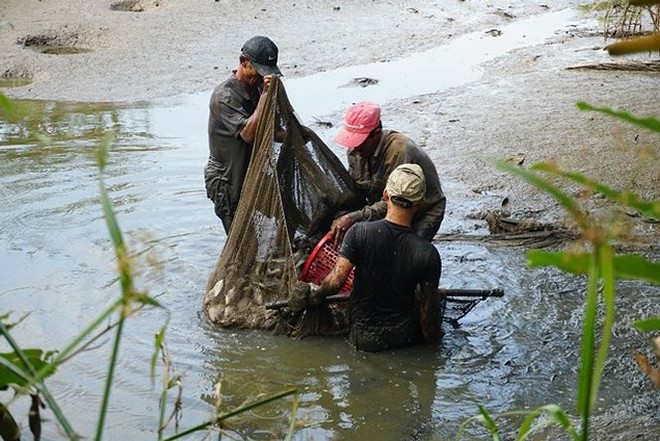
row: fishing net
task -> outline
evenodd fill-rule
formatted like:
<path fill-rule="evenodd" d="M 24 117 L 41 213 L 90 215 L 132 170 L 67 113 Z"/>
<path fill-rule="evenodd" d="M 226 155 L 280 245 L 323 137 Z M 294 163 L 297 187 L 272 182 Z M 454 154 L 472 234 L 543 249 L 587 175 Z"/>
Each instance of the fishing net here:
<path fill-rule="evenodd" d="M 300 123 L 297 118 L 280 80 L 275 77 L 269 88 L 266 107 L 258 125 L 252 156 L 243 187 L 240 200 L 227 240 L 207 283 L 203 306 L 211 322 L 220 326 L 270 330 L 294 336 L 344 333 L 348 316 L 344 305 L 326 305 L 293 313 L 290 308 L 268 309 L 266 305 L 273 302 L 293 301 L 302 287 L 297 283 L 300 269 L 313 247 L 329 229 L 335 213 L 344 210 L 354 210 L 364 205 L 364 199 L 358 196 L 353 179 L 337 157 L 314 132 Z"/>

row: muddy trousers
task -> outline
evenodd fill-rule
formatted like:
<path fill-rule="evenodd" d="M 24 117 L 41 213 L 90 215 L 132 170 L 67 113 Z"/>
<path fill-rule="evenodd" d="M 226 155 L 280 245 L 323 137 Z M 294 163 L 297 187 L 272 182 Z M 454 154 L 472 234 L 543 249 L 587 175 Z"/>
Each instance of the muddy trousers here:
<path fill-rule="evenodd" d="M 228 235 L 234 216 L 237 204 L 232 204 L 230 197 L 232 189 L 230 183 L 225 177 L 219 164 L 210 158 L 204 169 L 204 177 L 207 196 L 214 204 L 214 211 L 216 215 L 222 222 L 226 234 Z"/>
<path fill-rule="evenodd" d="M 420 341 L 419 325 L 413 320 L 406 320 L 405 322 L 390 326 L 374 326 L 356 323 L 352 323 L 350 327 L 348 340 L 358 350 L 369 352 L 378 352 L 398 347 L 409 346 L 413 345 Z"/>

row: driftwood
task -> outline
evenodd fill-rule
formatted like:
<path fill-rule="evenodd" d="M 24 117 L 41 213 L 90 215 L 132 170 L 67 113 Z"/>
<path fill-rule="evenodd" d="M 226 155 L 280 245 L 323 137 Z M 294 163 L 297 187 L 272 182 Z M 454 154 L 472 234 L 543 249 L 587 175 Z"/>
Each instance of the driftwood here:
<path fill-rule="evenodd" d="M 543 248 L 558 245 L 565 242 L 574 240 L 579 237 L 579 232 L 559 225 L 551 224 L 543 224 L 533 219 L 515 219 L 507 216 L 500 211 L 488 211 L 470 216 L 487 222 L 490 235 L 458 234 L 438 234 L 434 237 L 434 241 L 445 242 L 486 242 L 493 245 Z"/>
<path fill-rule="evenodd" d="M 575 239 L 580 235 L 576 232 L 568 230 L 552 230 L 550 231 L 540 231 L 520 233 L 504 233 L 478 236 L 466 234 L 439 234 L 434 237 L 434 241 L 447 242 L 484 242 L 490 245 L 516 247 L 528 247 L 543 248 L 557 245 Z"/>
<path fill-rule="evenodd" d="M 660 72 L 660 62 L 656 61 L 652 62 L 645 62 L 627 61 L 625 62 L 614 62 L 585 65 L 567 67 L 566 70 L 592 70 L 615 71 L 646 72 Z"/>

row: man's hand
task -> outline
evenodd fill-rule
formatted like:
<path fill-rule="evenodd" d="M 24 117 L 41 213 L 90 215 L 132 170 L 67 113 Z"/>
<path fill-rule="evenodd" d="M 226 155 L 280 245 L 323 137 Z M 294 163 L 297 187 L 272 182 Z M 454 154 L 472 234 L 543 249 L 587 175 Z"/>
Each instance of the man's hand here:
<path fill-rule="evenodd" d="M 296 282 L 293 292 L 289 300 L 289 307 L 293 312 L 299 311 L 305 309 L 308 305 L 310 293 L 310 286 L 308 283 L 300 282 Z"/>
<path fill-rule="evenodd" d="M 273 77 L 277 75 L 268 75 L 263 77 L 263 88 L 262 93 L 263 95 L 267 94 L 271 82 Z"/>
<path fill-rule="evenodd" d="M 349 215 L 343 215 L 333 221 L 330 231 L 332 233 L 333 241 L 333 246 L 338 249 L 342 242 L 347 230 L 352 226 L 354 222 Z"/>
<path fill-rule="evenodd" d="M 325 296 L 321 291 L 319 286 L 312 283 L 297 282 L 294 288 L 292 296 L 289 301 L 289 308 L 293 311 L 299 311 L 307 308 L 311 306 L 317 306 L 322 303 Z"/>
<path fill-rule="evenodd" d="M 323 291 L 320 286 L 310 283 L 309 286 L 310 286 L 309 303 L 312 306 L 318 306 L 324 301 L 325 295 Z"/>

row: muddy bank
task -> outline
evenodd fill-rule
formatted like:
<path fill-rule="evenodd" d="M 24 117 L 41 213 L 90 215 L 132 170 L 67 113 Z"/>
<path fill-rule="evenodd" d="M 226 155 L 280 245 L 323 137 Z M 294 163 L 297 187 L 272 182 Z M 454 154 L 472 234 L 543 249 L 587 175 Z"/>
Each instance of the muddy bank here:
<path fill-rule="evenodd" d="M 464 33 L 479 30 L 488 31 L 518 18 L 573 6 L 574 2 L 563 0 L 547 6 L 542 2 L 509 1 L 501 2 L 449 2 L 419 1 L 412 5 L 397 1 L 333 2 L 314 0 L 292 2 L 252 1 L 248 5 L 238 0 L 205 1 L 183 0 L 73 0 L 65 2 L 50 0 L 6 0 L 0 6 L 0 51 L 4 54 L 0 74 L 8 70 L 19 70 L 31 76 L 32 84 L 4 91 L 10 95 L 19 98 L 88 101 L 133 101 L 212 89 L 236 64 L 241 43 L 254 34 L 268 34 L 280 47 L 280 66 L 287 77 L 302 76 L 343 66 L 391 59 L 440 45 Z M 58 47 L 73 49 L 56 55 Z"/>

